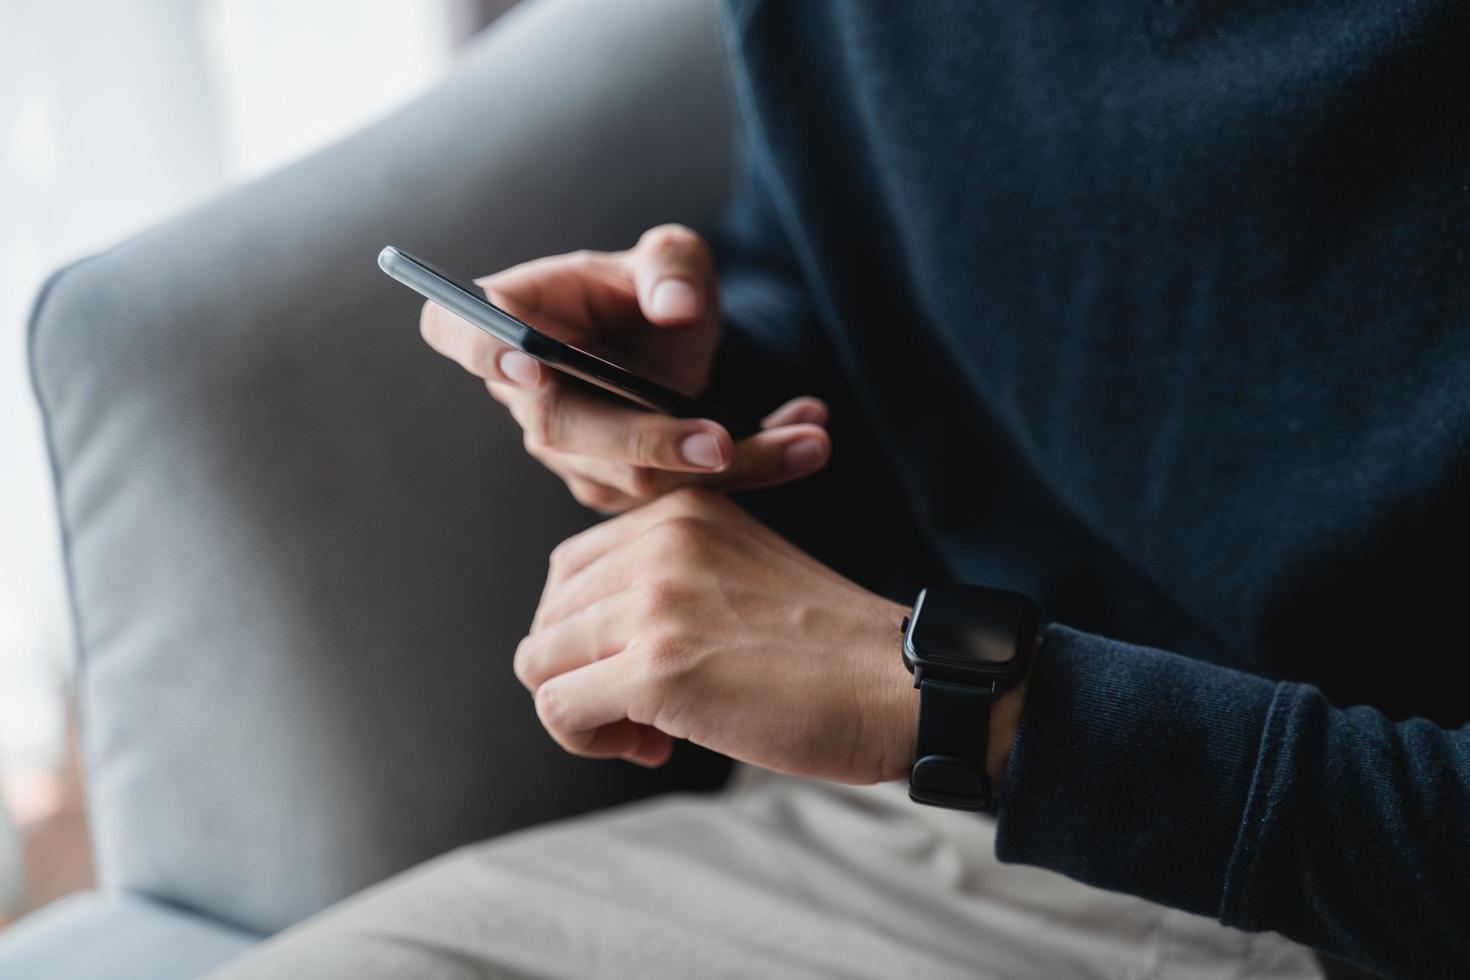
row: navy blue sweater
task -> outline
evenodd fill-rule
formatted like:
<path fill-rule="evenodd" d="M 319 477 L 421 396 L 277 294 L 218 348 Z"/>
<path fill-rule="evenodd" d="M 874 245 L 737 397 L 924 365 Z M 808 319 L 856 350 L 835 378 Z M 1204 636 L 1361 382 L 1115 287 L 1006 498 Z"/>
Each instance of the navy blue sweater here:
<path fill-rule="evenodd" d="M 904 520 L 956 579 L 1021 589 L 1040 597 L 1052 619 L 1006 775 L 997 846 L 1002 860 L 1033 864 L 1253 930 L 1270 929 L 1392 975 L 1465 975 L 1470 965 L 1470 673 L 1464 626 L 1470 591 L 1470 10 L 1465 0 L 1131 0 L 1122 4 L 957 2 L 734 2 L 727 24 L 750 169 L 723 253 L 731 349 L 759 369 L 763 396 L 816 389 L 850 407 L 835 454 L 857 453 L 898 480 Z"/>

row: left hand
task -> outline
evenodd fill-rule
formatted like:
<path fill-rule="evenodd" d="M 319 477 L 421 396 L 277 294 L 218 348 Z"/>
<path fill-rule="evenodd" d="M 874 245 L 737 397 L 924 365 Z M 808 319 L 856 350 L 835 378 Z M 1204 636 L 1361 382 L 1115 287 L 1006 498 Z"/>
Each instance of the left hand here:
<path fill-rule="evenodd" d="M 552 553 L 548 580 L 529 635 L 520 644 L 513 663 L 517 677 L 534 695 L 539 718 L 557 743 L 578 756 L 622 758 L 652 767 L 666 762 L 678 737 L 768 769 L 853 783 L 868 783 L 905 777 L 913 763 L 918 695 L 900 657 L 900 623 L 908 609 L 872 593 L 823 566 L 718 494 L 683 489 L 568 539 Z"/>

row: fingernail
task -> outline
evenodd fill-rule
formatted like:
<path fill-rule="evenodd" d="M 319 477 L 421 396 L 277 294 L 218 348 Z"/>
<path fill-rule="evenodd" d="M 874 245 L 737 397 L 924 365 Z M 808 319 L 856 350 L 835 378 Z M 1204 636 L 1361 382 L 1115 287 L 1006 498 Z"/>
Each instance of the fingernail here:
<path fill-rule="evenodd" d="M 691 465 L 709 469 L 717 469 L 723 464 L 719 444 L 712 434 L 701 432 L 684 437 L 680 445 L 680 451 L 684 460 Z"/>
<path fill-rule="evenodd" d="M 822 442 L 816 439 L 802 439 L 789 446 L 785 452 L 786 464 L 790 470 L 801 472 L 812 470 L 821 464 L 826 454 L 826 450 Z"/>
<path fill-rule="evenodd" d="M 679 279 L 667 279 L 656 284 L 651 294 L 649 315 L 661 319 L 689 319 L 699 314 L 699 295 L 691 284 Z"/>
<path fill-rule="evenodd" d="M 501 373 L 518 385 L 529 388 L 535 387 L 539 380 L 539 366 L 537 362 L 527 355 L 516 351 L 507 351 L 502 353 L 499 359 L 499 366 Z"/>

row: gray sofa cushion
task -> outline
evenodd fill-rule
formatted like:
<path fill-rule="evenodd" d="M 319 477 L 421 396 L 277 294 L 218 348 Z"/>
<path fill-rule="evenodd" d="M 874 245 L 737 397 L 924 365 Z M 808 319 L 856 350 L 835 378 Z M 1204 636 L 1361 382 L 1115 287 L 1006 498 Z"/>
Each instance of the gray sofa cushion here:
<path fill-rule="evenodd" d="M 7 927 L 0 949 L 0 980 L 191 980 L 244 952 L 261 938 L 137 896 L 88 892 L 61 899 Z"/>
<path fill-rule="evenodd" d="M 589 521 L 557 483 L 524 456 L 517 431 L 475 381 L 420 343 L 415 296 L 377 271 L 376 250 L 391 241 L 468 273 L 492 270 L 535 255 L 582 246 L 626 246 L 645 227 L 668 219 L 707 225 L 725 193 L 729 122 L 714 17 L 706 0 L 553 0 L 508 15 L 445 86 L 366 132 L 60 273 L 39 300 L 32 327 L 33 372 L 53 458 L 78 637 L 85 752 L 100 874 L 109 887 L 138 890 L 261 933 L 276 930 L 409 864 L 498 831 L 676 786 L 715 784 L 723 766 L 696 753 L 659 773 L 568 759 L 541 732 L 508 662 L 538 597 L 549 547 Z"/>

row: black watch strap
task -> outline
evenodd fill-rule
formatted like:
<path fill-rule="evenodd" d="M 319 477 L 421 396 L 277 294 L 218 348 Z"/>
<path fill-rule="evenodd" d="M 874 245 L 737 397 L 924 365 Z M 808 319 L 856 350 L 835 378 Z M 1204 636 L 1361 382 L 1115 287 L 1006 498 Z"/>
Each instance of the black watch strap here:
<path fill-rule="evenodd" d="M 917 802 L 959 809 L 982 810 L 989 806 L 991 789 L 986 767 L 990 712 L 994 695 L 991 688 L 959 684 L 927 678 L 919 684 L 920 702 L 916 759 L 910 778 L 910 797 Z"/>

